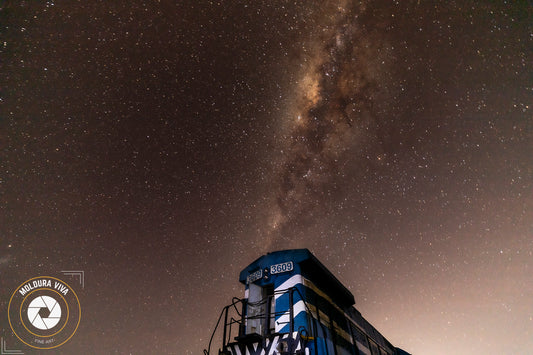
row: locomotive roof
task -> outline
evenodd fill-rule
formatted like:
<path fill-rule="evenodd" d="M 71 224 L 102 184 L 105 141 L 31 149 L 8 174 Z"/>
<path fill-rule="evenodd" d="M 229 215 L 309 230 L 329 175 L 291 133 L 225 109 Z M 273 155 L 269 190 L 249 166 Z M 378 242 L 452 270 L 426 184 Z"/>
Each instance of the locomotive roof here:
<path fill-rule="evenodd" d="M 353 305 L 355 302 L 353 295 L 308 249 L 294 249 L 290 250 L 286 250 L 271 252 L 258 258 L 244 269 L 240 272 L 239 281 L 245 285 L 248 275 L 259 268 L 278 263 L 290 261 L 300 265 L 302 272 L 308 275 L 307 277 L 320 288 L 327 291 L 330 296 L 343 306 L 346 307 Z"/>

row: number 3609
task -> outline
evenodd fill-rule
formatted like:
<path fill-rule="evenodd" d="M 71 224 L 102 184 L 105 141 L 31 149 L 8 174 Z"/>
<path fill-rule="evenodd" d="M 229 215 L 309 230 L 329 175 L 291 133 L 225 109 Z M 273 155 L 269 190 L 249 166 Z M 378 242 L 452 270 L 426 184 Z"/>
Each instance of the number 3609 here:
<path fill-rule="evenodd" d="M 275 274 L 292 271 L 293 269 L 293 265 L 292 261 L 288 261 L 290 262 L 279 263 L 281 264 L 272 265 L 270 268 L 270 272 L 271 274 Z"/>

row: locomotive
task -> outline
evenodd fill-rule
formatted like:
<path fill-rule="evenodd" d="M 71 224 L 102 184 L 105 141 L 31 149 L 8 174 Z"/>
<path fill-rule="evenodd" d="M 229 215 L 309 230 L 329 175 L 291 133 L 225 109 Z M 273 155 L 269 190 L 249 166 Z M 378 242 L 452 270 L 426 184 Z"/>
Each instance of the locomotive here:
<path fill-rule="evenodd" d="M 212 342 L 219 326 L 222 328 L 222 343 L 217 355 L 410 355 L 405 351 L 394 346 L 364 318 L 354 306 L 355 302 L 352 294 L 307 248 L 272 252 L 262 256 L 253 262 L 240 273 L 239 280 L 245 286 L 244 299 L 234 298 L 232 303 L 223 308 L 204 355 L 210 355 Z"/>

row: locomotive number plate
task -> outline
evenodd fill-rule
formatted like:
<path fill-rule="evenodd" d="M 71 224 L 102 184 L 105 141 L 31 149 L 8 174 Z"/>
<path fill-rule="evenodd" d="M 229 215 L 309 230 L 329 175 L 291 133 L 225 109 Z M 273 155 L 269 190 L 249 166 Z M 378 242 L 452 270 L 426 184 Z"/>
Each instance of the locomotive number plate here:
<path fill-rule="evenodd" d="M 262 278 L 263 274 L 262 273 L 262 269 L 260 269 L 250 274 L 247 278 L 247 283 L 249 284 L 254 282 Z"/>
<path fill-rule="evenodd" d="M 291 261 L 282 263 L 278 264 L 272 265 L 270 267 L 270 274 L 277 274 L 292 271 L 293 269 L 293 262 Z"/>

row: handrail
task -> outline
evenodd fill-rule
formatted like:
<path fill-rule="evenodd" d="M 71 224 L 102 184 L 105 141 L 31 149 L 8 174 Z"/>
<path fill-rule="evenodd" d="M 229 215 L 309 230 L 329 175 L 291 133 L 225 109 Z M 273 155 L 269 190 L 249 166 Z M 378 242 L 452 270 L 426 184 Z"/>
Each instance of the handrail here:
<path fill-rule="evenodd" d="M 265 319 L 270 315 L 266 313 L 263 313 L 252 316 L 246 316 L 237 308 L 237 304 L 246 302 L 245 299 L 240 299 L 236 297 L 232 297 L 232 303 L 224 307 L 221 312 L 209 341 L 208 348 L 203 351 L 205 355 L 210 355 L 210 350 L 213 339 L 223 317 L 224 315 L 224 323 L 222 349 L 225 349 L 231 338 L 231 330 L 233 324 L 243 325 L 246 319 Z M 274 291 L 274 294 L 268 296 L 256 302 L 249 302 L 248 304 L 252 306 L 259 306 L 267 303 L 276 295 L 281 295 L 289 293 L 290 302 L 289 303 L 289 309 L 281 311 L 278 310 L 269 314 L 275 316 L 284 315 L 288 310 L 291 314 L 289 319 L 291 334 L 294 330 L 294 326 L 293 293 L 296 292 L 304 304 L 306 311 L 310 314 L 312 314 L 311 310 L 300 290 L 294 286 L 286 289 Z M 239 317 L 242 319 L 238 320 L 231 316 L 228 323 L 228 313 L 230 308 L 233 307 Z M 316 324 L 313 321 L 313 328 L 316 328 Z M 313 329 L 313 333 L 316 333 L 317 329 Z M 239 336 L 241 332 L 241 329 L 239 329 Z M 316 335 L 314 338 L 316 344 Z M 300 332 L 300 327 L 297 331 Z"/>
<path fill-rule="evenodd" d="M 235 297 L 233 297 L 232 302 L 231 304 L 224 307 L 221 312 L 209 341 L 208 349 L 204 349 L 203 351 L 204 355 L 210 355 L 210 349 L 214 336 L 219 325 L 223 315 L 225 315 L 223 341 L 223 345 L 225 348 L 226 342 L 226 328 L 228 324 L 227 321 L 228 311 L 230 307 L 234 307 L 236 311 L 239 316 L 243 316 L 242 315 L 238 310 L 236 306 L 239 303 L 243 302 L 243 300 Z M 232 321 L 234 320 L 232 316 Z M 239 323 L 238 320 L 237 323 Z"/>

